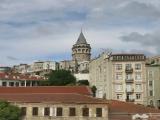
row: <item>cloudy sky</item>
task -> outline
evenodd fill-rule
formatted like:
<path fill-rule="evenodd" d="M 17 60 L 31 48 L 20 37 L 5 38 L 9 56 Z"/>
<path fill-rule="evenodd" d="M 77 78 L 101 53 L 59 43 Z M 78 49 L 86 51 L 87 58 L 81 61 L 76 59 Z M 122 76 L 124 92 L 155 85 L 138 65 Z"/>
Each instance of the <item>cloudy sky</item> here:
<path fill-rule="evenodd" d="M 144 53 L 148 55 L 156 55 L 160 54 L 160 6 L 160 0 L 0 0 L 0 65 L 3 66 L 16 64 L 23 63 L 30 63 L 36 60 L 55 60 L 57 61 L 67 59 L 71 59 L 71 47 L 76 41 L 79 35 L 81 28 L 83 28 L 83 32 L 88 42 L 92 47 L 92 57 L 96 56 L 105 49 L 109 49 L 115 52 L 121 53 L 123 52 Z"/>

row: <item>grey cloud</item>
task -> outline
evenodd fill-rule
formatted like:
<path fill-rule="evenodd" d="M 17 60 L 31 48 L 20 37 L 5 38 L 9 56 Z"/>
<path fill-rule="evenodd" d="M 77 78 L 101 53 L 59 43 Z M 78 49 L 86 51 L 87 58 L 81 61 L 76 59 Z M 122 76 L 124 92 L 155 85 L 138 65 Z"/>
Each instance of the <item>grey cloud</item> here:
<path fill-rule="evenodd" d="M 15 57 L 11 56 L 10 56 L 5 57 L 9 60 L 16 61 L 20 60 L 19 59 Z"/>
<path fill-rule="evenodd" d="M 124 42 L 132 42 L 133 44 L 136 43 L 140 44 L 142 47 L 143 48 L 144 46 L 144 48 L 146 47 L 155 48 L 157 52 L 158 55 L 160 51 L 160 46 L 159 48 L 160 42 L 160 30 L 158 31 L 154 31 L 156 32 L 142 34 L 137 32 L 133 32 L 128 35 L 121 36 L 120 39 Z M 146 51 L 151 52 L 153 51 L 150 51 L 146 49 Z"/>

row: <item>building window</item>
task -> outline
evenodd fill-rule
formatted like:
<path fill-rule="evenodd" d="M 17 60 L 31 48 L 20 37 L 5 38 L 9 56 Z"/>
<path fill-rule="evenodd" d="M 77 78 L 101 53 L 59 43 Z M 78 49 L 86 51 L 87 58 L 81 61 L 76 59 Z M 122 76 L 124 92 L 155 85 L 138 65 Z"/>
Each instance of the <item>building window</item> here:
<path fill-rule="evenodd" d="M 151 97 L 152 95 L 153 97 L 153 91 L 151 89 L 149 93 Z"/>
<path fill-rule="evenodd" d="M 133 67 L 132 66 L 131 64 L 126 64 L 126 69 L 129 70 Z"/>
<path fill-rule="evenodd" d="M 116 70 L 122 70 L 122 64 L 116 64 L 115 67 Z"/>
<path fill-rule="evenodd" d="M 152 87 L 153 85 L 152 81 L 149 81 L 149 86 Z"/>
<path fill-rule="evenodd" d="M 14 82 L 9 82 L 9 86 L 14 86 Z"/>
<path fill-rule="evenodd" d="M 26 116 L 26 114 L 27 108 L 25 107 L 21 107 L 21 114 L 22 116 Z"/>
<path fill-rule="evenodd" d="M 102 108 L 96 108 L 96 117 L 102 117 Z"/>
<path fill-rule="evenodd" d="M 116 73 L 115 78 L 117 80 L 122 80 L 123 78 L 122 77 L 122 73 Z"/>
<path fill-rule="evenodd" d="M 126 80 L 132 80 L 132 74 L 126 74 Z"/>
<path fill-rule="evenodd" d="M 2 86 L 7 86 L 7 82 L 2 82 Z"/>
<path fill-rule="evenodd" d="M 135 75 L 135 79 L 137 80 L 141 80 L 141 73 L 140 72 L 136 72 Z"/>
<path fill-rule="evenodd" d="M 70 107 L 72 108 L 69 108 L 69 116 L 76 116 L 76 109 L 74 107 Z"/>
<path fill-rule="evenodd" d="M 115 86 L 115 90 L 118 91 L 122 91 L 123 87 L 122 84 L 116 84 Z"/>
<path fill-rule="evenodd" d="M 136 91 L 142 91 L 142 85 L 140 84 L 136 84 Z"/>
<path fill-rule="evenodd" d="M 153 72 L 151 71 L 149 71 L 149 78 L 152 79 L 153 77 Z"/>
<path fill-rule="evenodd" d="M 25 86 L 25 82 L 23 82 L 25 81 L 21 82 L 21 86 Z"/>
<path fill-rule="evenodd" d="M 126 84 L 126 91 L 128 92 L 132 92 L 133 88 L 131 84 Z"/>
<path fill-rule="evenodd" d="M 136 99 L 141 99 L 141 94 L 136 94 Z"/>
<path fill-rule="evenodd" d="M 58 107 L 56 112 L 56 116 L 62 116 L 63 115 L 63 111 L 62 107 Z"/>
<path fill-rule="evenodd" d="M 17 82 L 15 84 L 17 88 L 19 86 L 19 82 Z"/>
<path fill-rule="evenodd" d="M 150 100 L 150 106 L 154 106 L 153 100 Z"/>
<path fill-rule="evenodd" d="M 45 107 L 44 110 L 44 114 L 45 116 L 49 116 L 50 114 L 50 108 L 49 107 Z"/>
<path fill-rule="evenodd" d="M 85 117 L 89 116 L 89 108 L 82 108 L 82 116 L 86 116 Z"/>
<path fill-rule="evenodd" d="M 122 100 L 122 94 L 118 94 L 116 95 L 117 99 L 118 100 Z"/>
<path fill-rule="evenodd" d="M 32 110 L 32 115 L 34 116 L 38 116 L 38 107 L 33 107 Z"/>
<path fill-rule="evenodd" d="M 141 70 L 141 64 L 139 63 L 140 64 L 135 64 L 135 70 Z"/>

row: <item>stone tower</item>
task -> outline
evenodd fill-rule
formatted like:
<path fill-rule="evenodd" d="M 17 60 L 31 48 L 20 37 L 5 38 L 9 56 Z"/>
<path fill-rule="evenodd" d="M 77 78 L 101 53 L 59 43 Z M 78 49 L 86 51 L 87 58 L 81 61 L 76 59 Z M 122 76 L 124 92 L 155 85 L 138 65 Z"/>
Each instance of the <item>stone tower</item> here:
<path fill-rule="evenodd" d="M 91 53 L 91 49 L 90 44 L 88 44 L 84 36 L 82 30 L 76 43 L 76 44 L 73 45 L 72 50 L 72 60 L 75 60 L 73 61 L 77 60 L 78 64 L 80 62 L 86 61 L 90 61 Z"/>

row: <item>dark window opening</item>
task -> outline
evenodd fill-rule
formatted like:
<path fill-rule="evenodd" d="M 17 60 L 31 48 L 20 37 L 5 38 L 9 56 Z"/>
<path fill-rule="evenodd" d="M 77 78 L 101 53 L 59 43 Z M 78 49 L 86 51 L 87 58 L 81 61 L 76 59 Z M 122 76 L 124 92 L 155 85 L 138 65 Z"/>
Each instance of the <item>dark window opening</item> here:
<path fill-rule="evenodd" d="M 89 108 L 83 108 L 82 111 L 82 115 L 86 117 L 89 116 Z"/>
<path fill-rule="evenodd" d="M 44 114 L 45 116 L 49 116 L 50 114 L 50 109 L 51 108 L 48 107 L 44 108 Z"/>
<path fill-rule="evenodd" d="M 38 107 L 33 107 L 32 110 L 32 115 L 34 116 L 38 116 Z"/>
<path fill-rule="evenodd" d="M 58 116 L 62 116 L 63 112 L 62 108 L 60 107 L 58 107 L 57 110 L 57 114 L 56 115 Z"/>
<path fill-rule="evenodd" d="M 21 107 L 21 114 L 22 116 L 26 116 L 26 107 Z"/>
<path fill-rule="evenodd" d="M 102 117 L 102 108 L 96 108 L 96 117 Z"/>
<path fill-rule="evenodd" d="M 69 116 L 76 116 L 76 109 L 74 108 L 70 108 L 69 111 Z"/>

